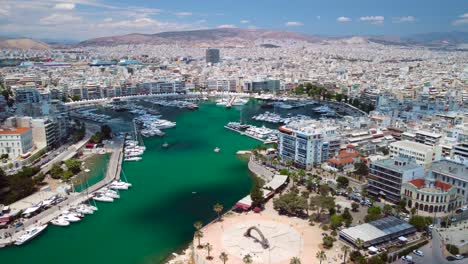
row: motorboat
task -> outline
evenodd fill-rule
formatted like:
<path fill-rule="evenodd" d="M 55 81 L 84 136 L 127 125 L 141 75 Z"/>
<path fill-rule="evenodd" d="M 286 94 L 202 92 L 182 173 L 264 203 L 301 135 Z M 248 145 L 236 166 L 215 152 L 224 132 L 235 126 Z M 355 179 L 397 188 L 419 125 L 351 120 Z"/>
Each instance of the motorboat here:
<path fill-rule="evenodd" d="M 70 224 L 71 223 L 64 218 L 65 217 L 60 216 L 52 220 L 51 221 L 50 223 L 57 226 L 69 226 Z"/>
<path fill-rule="evenodd" d="M 126 190 L 133 185 L 129 184 L 131 183 L 127 183 L 122 181 L 115 181 L 113 182 L 109 185 L 110 190 L 111 189 L 118 190 Z"/>
<path fill-rule="evenodd" d="M 95 211 L 86 206 L 82 204 L 80 205 L 79 205 L 75 208 L 76 212 L 87 215 L 89 214 L 93 214 L 94 212 Z"/>
<path fill-rule="evenodd" d="M 114 199 L 108 196 L 101 194 L 96 194 L 93 198 L 94 200 L 104 202 L 113 202 L 114 200 Z"/>
<path fill-rule="evenodd" d="M 166 142 L 161 146 L 164 148 L 168 148 L 169 146 L 170 145 Z"/>
<path fill-rule="evenodd" d="M 123 160 L 125 161 L 138 161 L 142 160 L 142 157 L 138 157 L 137 156 L 133 157 L 128 157 Z"/>
<path fill-rule="evenodd" d="M 37 236 L 43 231 L 47 228 L 48 225 L 46 224 L 43 225 L 33 226 L 26 229 L 26 231 L 13 243 L 16 245 L 21 245 L 29 241 Z"/>
<path fill-rule="evenodd" d="M 220 150 L 220 148 L 216 147 L 214 150 L 215 153 L 218 153 Z"/>

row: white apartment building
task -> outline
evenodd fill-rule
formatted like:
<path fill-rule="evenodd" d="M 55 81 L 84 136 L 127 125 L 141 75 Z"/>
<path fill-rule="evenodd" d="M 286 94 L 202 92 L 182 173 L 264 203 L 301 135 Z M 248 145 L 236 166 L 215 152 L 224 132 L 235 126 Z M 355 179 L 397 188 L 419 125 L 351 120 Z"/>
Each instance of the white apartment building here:
<path fill-rule="evenodd" d="M 279 128 L 279 139 L 278 150 L 281 160 L 285 162 L 292 161 L 296 166 L 307 169 L 311 169 L 314 165 L 318 165 L 332 157 L 339 151 L 340 141 L 337 132 L 337 127 L 333 126 L 329 126 L 315 121 L 310 121 L 308 122 L 293 122 Z"/>
<path fill-rule="evenodd" d="M 10 159 L 14 159 L 22 155 L 28 153 L 33 147 L 32 129 L 28 128 L 12 128 L 10 129 L 0 129 L 0 155 L 4 154 L 8 154 Z"/>
<path fill-rule="evenodd" d="M 429 132 L 421 130 L 417 130 L 415 134 L 415 140 L 416 142 L 431 146 L 434 146 L 439 144 L 442 136 L 440 134 L 434 133 Z"/>
<path fill-rule="evenodd" d="M 389 149 L 391 158 L 401 157 L 406 158 L 414 159 L 417 164 L 422 165 L 425 169 L 429 168 L 433 161 L 440 160 L 441 156 L 441 147 L 439 146 L 432 147 L 424 144 L 406 140 L 398 141 L 394 142 L 389 145 Z"/>
<path fill-rule="evenodd" d="M 237 90 L 237 81 L 235 80 L 230 80 L 223 79 L 219 80 L 207 80 L 206 82 L 206 86 L 208 90 L 211 90 L 223 92 L 236 92 Z"/>

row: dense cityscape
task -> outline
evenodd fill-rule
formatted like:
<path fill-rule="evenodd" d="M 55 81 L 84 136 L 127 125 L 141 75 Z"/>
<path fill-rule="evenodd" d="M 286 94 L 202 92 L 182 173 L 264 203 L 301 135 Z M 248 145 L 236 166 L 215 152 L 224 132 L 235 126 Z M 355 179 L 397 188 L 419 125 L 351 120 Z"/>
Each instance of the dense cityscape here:
<path fill-rule="evenodd" d="M 8 263 L 41 263 L 86 262 L 195 264 L 258 263 L 296 264 L 305 263 L 466 263 L 468 256 L 468 53 L 465 44 L 393 42 L 383 38 L 358 36 L 312 38 L 298 33 L 221 27 L 217 28 L 159 33 L 154 41 L 154 35 L 135 34 L 91 39 L 75 43 L 47 43 L 30 39 L 0 40 L 0 258 Z M 361 17 L 360 21 L 381 21 L 379 17 Z M 350 22 L 351 18 L 339 17 L 337 22 Z M 102 251 L 90 254 L 98 246 Z"/>

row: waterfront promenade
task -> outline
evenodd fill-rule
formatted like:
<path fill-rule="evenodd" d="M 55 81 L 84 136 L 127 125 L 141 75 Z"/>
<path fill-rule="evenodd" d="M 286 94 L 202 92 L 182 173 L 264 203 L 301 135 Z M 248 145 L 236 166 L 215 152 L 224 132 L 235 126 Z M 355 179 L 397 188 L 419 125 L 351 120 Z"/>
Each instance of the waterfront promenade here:
<path fill-rule="evenodd" d="M 73 192 L 64 197 L 66 199 L 58 204 L 53 206 L 33 217 L 23 221 L 23 226 L 18 228 L 12 227 L 0 230 L 0 248 L 12 243 L 30 226 L 36 224 L 44 224 L 49 222 L 63 213 L 63 211 L 68 210 L 71 208 L 92 198 L 93 193 L 98 190 L 107 185 L 114 180 L 120 179 L 121 167 L 123 159 L 123 141 L 116 139 L 107 150 L 112 153 L 111 154 L 105 176 L 102 180 L 80 192 Z M 12 235 L 8 237 L 5 237 L 5 233 Z"/>

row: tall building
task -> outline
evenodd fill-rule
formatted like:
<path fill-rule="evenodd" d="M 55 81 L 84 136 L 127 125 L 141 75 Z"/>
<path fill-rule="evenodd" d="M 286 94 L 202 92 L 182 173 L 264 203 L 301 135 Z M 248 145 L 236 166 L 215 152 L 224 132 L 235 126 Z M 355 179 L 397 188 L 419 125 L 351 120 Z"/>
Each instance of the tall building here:
<path fill-rule="evenodd" d="M 391 158 L 401 157 L 414 159 L 416 163 L 423 166 L 428 169 L 434 160 L 440 160 L 441 156 L 441 148 L 438 146 L 433 147 L 420 143 L 405 140 L 401 141 L 392 142 L 389 146 L 390 154 Z"/>
<path fill-rule="evenodd" d="M 219 63 L 220 61 L 220 53 L 219 49 L 207 49 L 206 52 L 206 63 Z"/>
<path fill-rule="evenodd" d="M 368 188 L 367 190 L 370 195 L 383 197 L 387 200 L 392 202 L 397 203 L 401 200 L 401 190 L 402 184 L 411 180 L 424 177 L 424 171 L 423 167 L 415 163 L 412 159 L 397 158 L 395 159 L 385 159 L 372 162 L 369 167 Z"/>
<path fill-rule="evenodd" d="M 337 132 L 337 127 L 324 125 L 320 123 L 312 121 L 313 122 L 293 122 L 279 128 L 279 139 L 278 150 L 281 160 L 285 162 L 291 161 L 297 166 L 306 169 L 311 169 L 314 165 L 318 165 L 332 157 L 339 151 L 340 141 Z"/>
<path fill-rule="evenodd" d="M 254 92 L 269 91 L 271 92 L 280 90 L 280 81 L 278 80 L 256 80 L 254 81 L 250 81 L 244 82 L 244 91 L 249 92 Z"/>

